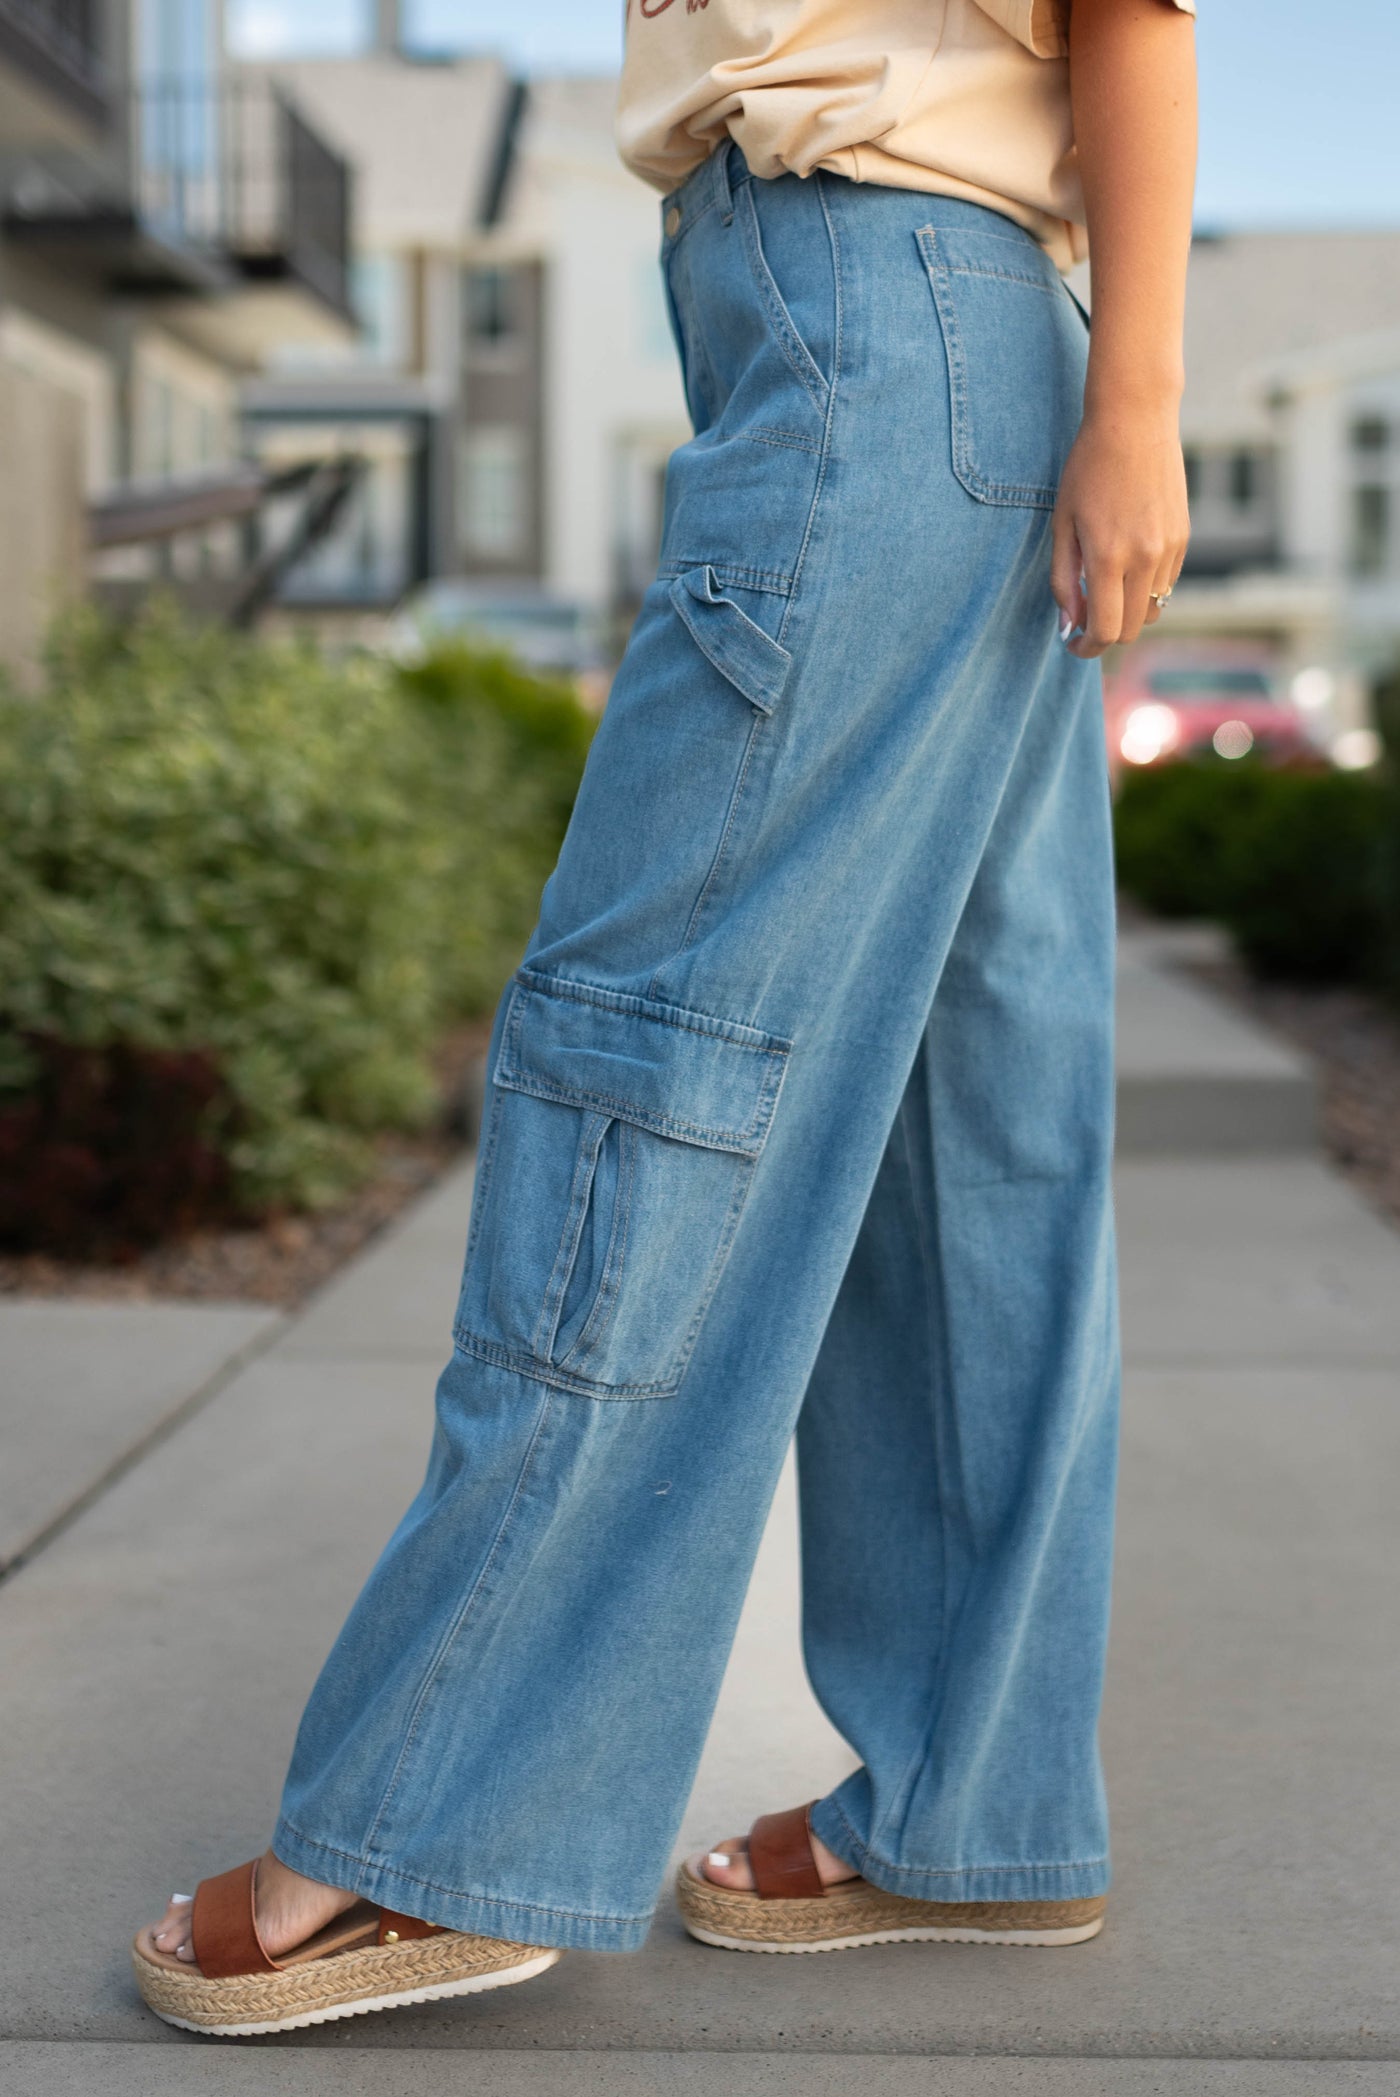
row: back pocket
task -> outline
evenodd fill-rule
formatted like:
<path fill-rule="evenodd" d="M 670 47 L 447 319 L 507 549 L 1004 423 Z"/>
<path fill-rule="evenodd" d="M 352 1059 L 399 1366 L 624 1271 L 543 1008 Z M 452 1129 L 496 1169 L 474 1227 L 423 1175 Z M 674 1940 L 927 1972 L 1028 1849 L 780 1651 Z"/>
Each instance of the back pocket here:
<path fill-rule="evenodd" d="M 1053 509 L 1066 458 L 1082 417 L 1087 340 L 1083 322 L 1053 263 L 1027 237 L 926 226 L 917 235 L 943 337 L 950 391 L 953 471 L 966 490 L 984 503 Z"/>
<path fill-rule="evenodd" d="M 495 1071 L 456 1330 L 457 1343 L 465 1351 L 589 1396 L 631 1398 L 670 1396 L 681 1379 L 728 1254 L 783 1079 L 789 1044 L 744 1024 L 521 969 L 510 994 Z"/>

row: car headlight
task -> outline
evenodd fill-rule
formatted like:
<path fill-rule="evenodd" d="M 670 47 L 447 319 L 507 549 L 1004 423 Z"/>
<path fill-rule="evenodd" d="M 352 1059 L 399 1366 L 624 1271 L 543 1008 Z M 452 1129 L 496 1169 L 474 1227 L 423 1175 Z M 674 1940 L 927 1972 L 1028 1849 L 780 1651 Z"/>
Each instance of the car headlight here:
<path fill-rule="evenodd" d="M 1126 762 L 1141 765 L 1151 764 L 1174 749 L 1180 740 L 1180 727 L 1176 714 L 1169 706 L 1153 703 L 1134 708 L 1127 717 L 1122 729 L 1119 745 L 1120 753 Z"/>
<path fill-rule="evenodd" d="M 1245 722 L 1233 718 L 1221 724 L 1216 730 L 1212 738 L 1212 745 L 1218 755 L 1225 759 L 1236 760 L 1245 756 L 1253 748 L 1255 739 L 1253 732 Z"/>

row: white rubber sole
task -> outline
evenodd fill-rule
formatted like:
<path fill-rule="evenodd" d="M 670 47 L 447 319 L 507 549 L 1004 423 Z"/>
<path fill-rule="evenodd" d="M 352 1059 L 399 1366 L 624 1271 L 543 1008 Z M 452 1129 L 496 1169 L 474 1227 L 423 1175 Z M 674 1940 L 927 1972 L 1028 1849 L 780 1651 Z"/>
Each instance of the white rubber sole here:
<path fill-rule="evenodd" d="M 804 1942 L 773 1942 L 726 1936 L 685 1921 L 684 1925 L 691 1936 L 711 1946 L 735 1951 L 780 1954 L 814 1953 L 854 1949 L 903 1942 L 965 1943 L 1027 1948 L 1071 1945 L 1097 1937 L 1105 1924 L 1102 1915 L 1086 1924 L 1049 1931 L 980 1932 L 964 1928 L 916 1927 L 871 1932 Z"/>
<path fill-rule="evenodd" d="M 549 1948 L 518 1966 L 413 1989 L 354 2000 L 282 2019 L 221 2025 L 201 2024 L 155 2009 L 154 2013 L 173 2026 L 203 2036 L 224 2038 L 247 2037 L 284 2032 L 384 2010 L 483 1992 L 524 1981 L 552 1967 L 564 1955 L 561 1948 Z"/>

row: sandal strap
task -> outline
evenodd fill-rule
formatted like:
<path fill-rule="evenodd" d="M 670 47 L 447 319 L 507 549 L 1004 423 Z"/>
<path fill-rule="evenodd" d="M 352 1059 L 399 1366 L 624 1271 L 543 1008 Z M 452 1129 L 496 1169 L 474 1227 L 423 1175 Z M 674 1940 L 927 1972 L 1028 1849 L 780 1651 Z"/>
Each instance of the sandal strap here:
<path fill-rule="evenodd" d="M 748 1838 L 748 1854 L 757 1894 L 762 1899 L 822 1897 L 825 1893 L 812 1848 L 809 1820 L 810 1804 L 759 1817 L 754 1823 Z"/>
<path fill-rule="evenodd" d="M 225 1979 L 252 1973 L 269 1973 L 279 1970 L 276 1962 L 268 1955 L 257 1932 L 254 1897 L 256 1859 L 198 1884 L 194 1899 L 192 1919 L 193 1948 L 200 1973 L 208 1979 Z"/>
<path fill-rule="evenodd" d="M 269 1956 L 257 1931 L 255 1899 L 256 1859 L 198 1884 L 192 1916 L 193 1949 L 200 1974 L 211 1980 L 280 1971 L 299 1962 L 298 1952 L 280 1961 Z M 381 1908 L 376 1933 L 377 1944 L 420 1939 L 439 1932 L 441 1926 Z"/>

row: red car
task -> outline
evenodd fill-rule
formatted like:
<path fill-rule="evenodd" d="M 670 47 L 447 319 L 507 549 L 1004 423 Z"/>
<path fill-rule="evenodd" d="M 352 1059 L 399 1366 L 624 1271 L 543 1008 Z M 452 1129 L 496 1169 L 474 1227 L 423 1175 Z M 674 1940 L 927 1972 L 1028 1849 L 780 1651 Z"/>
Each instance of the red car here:
<path fill-rule="evenodd" d="M 1223 642 L 1144 643 L 1106 680 L 1105 703 L 1110 770 L 1116 777 L 1124 765 L 1141 766 L 1214 752 L 1224 759 L 1238 759 L 1251 754 L 1269 763 L 1321 762 L 1321 755 L 1282 684 L 1273 658 L 1253 645 Z"/>

